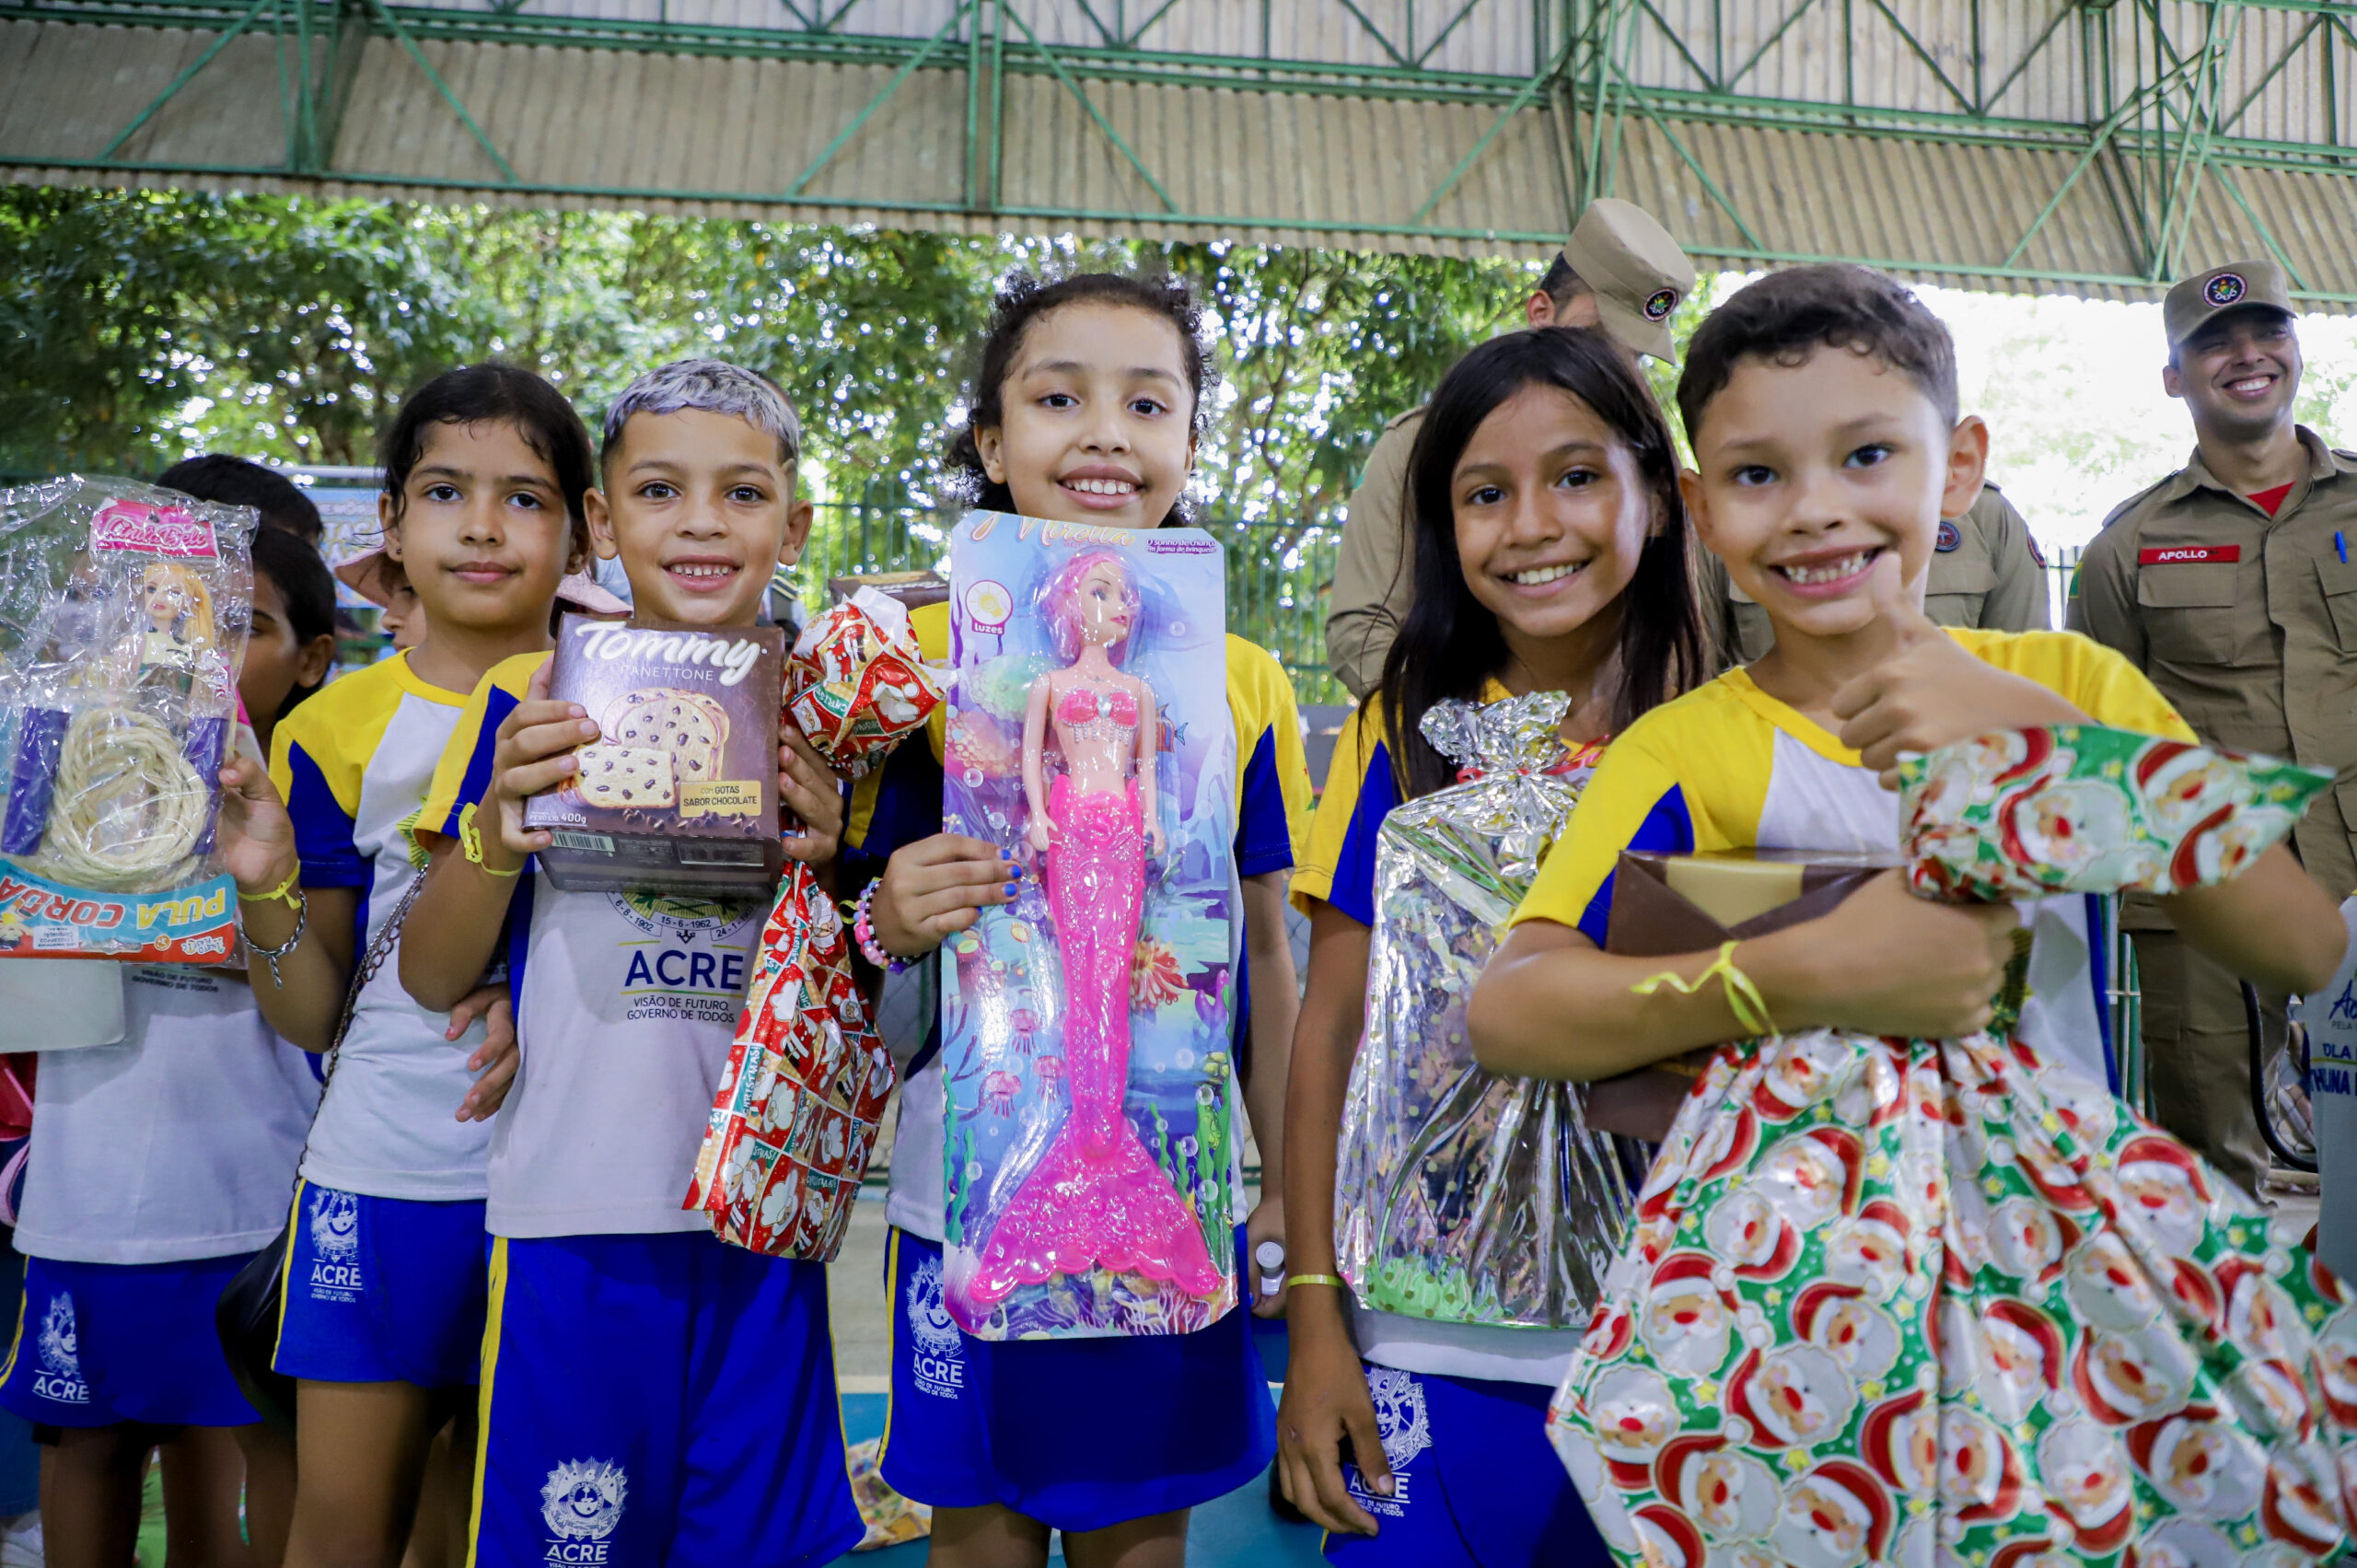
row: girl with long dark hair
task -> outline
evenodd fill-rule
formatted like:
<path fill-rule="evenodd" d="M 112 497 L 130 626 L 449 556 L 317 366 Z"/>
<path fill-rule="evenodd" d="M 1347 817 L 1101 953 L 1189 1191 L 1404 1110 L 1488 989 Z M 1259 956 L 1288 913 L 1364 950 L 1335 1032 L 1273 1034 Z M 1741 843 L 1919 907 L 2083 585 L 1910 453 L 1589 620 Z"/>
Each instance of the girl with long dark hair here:
<path fill-rule="evenodd" d="M 1289 1237 L 1291 1364 L 1279 1418 L 1281 1482 L 1294 1503 L 1329 1531 L 1327 1554 L 1340 1562 L 1512 1566 L 1606 1562 L 1606 1552 L 1544 1435 L 1544 1408 L 1579 1332 L 1438 1322 L 1356 1308 L 1337 1277 L 1334 1222 L 1338 1135 L 1346 1089 L 1364 1024 L 1373 933 L 1376 835 L 1391 808 L 1455 783 L 1457 772 L 1420 730 L 1426 713 L 1446 699 L 1486 703 L 1538 691 L 1566 694 L 1564 771 L 1583 775 L 1616 731 L 1713 673 L 1716 653 L 1705 624 L 1669 431 L 1650 392 L 1611 342 L 1590 331 L 1550 328 L 1510 333 L 1472 351 L 1446 375 L 1431 403 L 1411 459 L 1407 495 L 1416 598 L 1377 687 L 1341 738 L 1292 896 L 1313 923 L 1308 984 L 1295 1035 L 1287 1103 L 1285 1186 Z"/>

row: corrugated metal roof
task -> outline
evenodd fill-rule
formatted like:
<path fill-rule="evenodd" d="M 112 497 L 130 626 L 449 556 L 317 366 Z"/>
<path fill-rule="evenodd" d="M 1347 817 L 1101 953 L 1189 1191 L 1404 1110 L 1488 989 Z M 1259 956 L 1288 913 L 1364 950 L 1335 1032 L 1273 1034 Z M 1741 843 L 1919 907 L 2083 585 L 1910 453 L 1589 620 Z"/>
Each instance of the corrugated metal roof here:
<path fill-rule="evenodd" d="M 275 38 L 250 34 L 229 43 L 116 157 L 145 170 L 91 168 L 123 125 L 215 41 L 216 34 L 150 27 L 0 21 L 0 145 L 19 181 L 196 185 L 529 204 L 620 204 L 660 212 L 990 231 L 1005 228 L 1530 256 L 1569 226 L 1592 122 L 1568 123 L 1545 94 L 1502 122 L 1496 104 L 1327 92 L 1248 90 L 1149 80 L 1067 80 L 1033 69 L 1004 77 L 1004 144 L 994 190 L 969 190 L 967 82 L 962 68 L 916 72 L 826 161 L 819 155 L 890 83 L 888 65 L 426 39 L 424 54 L 514 171 L 512 184 L 399 42 L 367 39 L 328 167 L 317 180 L 276 173 L 286 158 Z M 1868 259 L 1918 277 L 1974 286 L 2141 296 L 2146 245 L 2137 187 L 2165 185 L 2170 169 L 2107 148 L 2088 165 L 2033 238 L 2015 247 L 2083 158 L 2069 145 L 1973 136 L 1820 134 L 1713 119 L 1629 112 L 1608 141 L 1598 185 L 1655 210 L 1702 261 L 1769 265 L 1805 255 Z M 2357 182 L 2335 174 L 2211 166 L 2185 228 L 2192 261 L 2260 253 L 2262 215 L 2306 292 L 2357 301 Z M 1654 0 L 1674 29 L 1707 11 L 1723 18 L 1703 69 L 1731 72 L 1756 54 L 1743 91 L 1840 102 L 1836 0 Z M 2080 117 L 2074 53 L 2120 15 L 2084 13 L 2045 30 L 2060 0 L 2021 0 L 2016 29 L 1984 38 L 1980 86 L 2011 113 Z M 2329 134 L 2318 85 L 2330 39 L 2301 42 L 2305 17 L 2251 12 L 2245 18 L 2221 100 L 2244 99 L 2280 134 Z M 1361 1 L 1377 27 L 1399 29 L 1388 47 L 1338 6 L 1275 6 L 1267 49 L 1301 57 L 1357 58 L 1393 46 L 1407 35 L 1409 0 Z M 1948 86 L 1889 28 L 1879 42 L 1861 35 L 1873 103 L 1890 111 L 1945 107 L 1937 100 L 1971 74 L 1947 62 Z M 1152 41 L 1208 51 L 1261 49 L 1261 6 L 1174 5 Z M 1521 0 L 1480 0 L 1443 44 L 1501 66 Z M 1631 41 L 1636 70 L 1662 86 L 1699 79 L 1649 18 Z M 921 29 L 949 16 L 950 0 L 859 0 L 860 24 Z M 724 15 L 753 0 L 533 0 L 586 9 Z M 1935 36 L 1966 15 L 1967 0 L 1887 0 L 1917 32 Z M 1094 26 L 1073 0 L 1039 0 L 1025 12 L 1043 33 Z M 1150 8 L 1095 0 L 1093 13 L 1138 26 Z M 1422 0 L 1417 26 L 1434 30 L 1455 6 Z"/>

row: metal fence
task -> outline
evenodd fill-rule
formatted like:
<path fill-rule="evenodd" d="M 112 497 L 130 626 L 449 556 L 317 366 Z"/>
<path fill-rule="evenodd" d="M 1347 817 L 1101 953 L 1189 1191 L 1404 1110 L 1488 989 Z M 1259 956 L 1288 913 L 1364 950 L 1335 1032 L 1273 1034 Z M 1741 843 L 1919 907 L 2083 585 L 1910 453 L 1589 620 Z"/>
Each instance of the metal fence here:
<path fill-rule="evenodd" d="M 1330 674 L 1325 651 L 1324 621 L 1340 529 L 1327 525 L 1202 518 L 1198 524 L 1226 546 L 1228 630 L 1268 649 L 1287 671 L 1301 705 L 1347 702 L 1347 694 Z M 829 578 L 940 567 L 946 561 L 949 518 L 932 509 L 869 501 L 820 502 L 798 575 L 805 604 L 823 605 Z"/>

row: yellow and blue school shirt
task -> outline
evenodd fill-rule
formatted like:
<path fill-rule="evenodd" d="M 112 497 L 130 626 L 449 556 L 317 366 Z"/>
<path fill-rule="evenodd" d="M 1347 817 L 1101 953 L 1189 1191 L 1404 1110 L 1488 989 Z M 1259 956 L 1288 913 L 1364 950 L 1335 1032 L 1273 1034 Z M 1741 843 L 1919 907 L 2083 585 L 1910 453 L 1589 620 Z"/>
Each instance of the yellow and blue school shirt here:
<path fill-rule="evenodd" d="M 1378 693 L 1370 695 L 1339 733 L 1326 784 L 1310 824 L 1303 856 L 1289 883 L 1292 903 L 1306 915 L 1316 902 L 1325 902 L 1371 929 L 1376 923 L 1374 884 L 1377 836 L 1383 821 L 1401 801 Z M 1485 706 L 1512 695 L 1495 679 L 1488 679 L 1475 701 Z"/>
<path fill-rule="evenodd" d="M 272 775 L 295 823 L 302 882 L 307 888 L 350 888 L 359 894 L 353 948 L 355 970 L 424 868 L 409 830 L 467 699 L 422 680 L 401 652 L 331 682 L 280 721 L 273 737 Z M 362 985 L 304 1156 L 301 1174 L 311 1184 L 381 1198 L 442 1202 L 482 1199 L 490 1128 L 455 1120 L 472 1078 L 466 1063 L 485 1038 L 480 1023 L 456 1041 L 446 1039 L 447 1015 L 418 1007 L 399 982 L 397 956 L 390 955 Z"/>
<path fill-rule="evenodd" d="M 1310 829 L 1302 864 L 1291 878 L 1291 900 L 1306 914 L 1320 901 L 1372 929 L 1376 923 L 1376 850 L 1381 824 L 1401 801 L 1378 695 L 1370 697 L 1342 727 Z M 1353 1298 L 1353 1339 L 1368 1363 L 1424 1375 L 1549 1386 L 1561 1382 L 1582 1331 L 1509 1329 L 1431 1320 L 1364 1308 Z M 1511 696 L 1504 686 L 1490 679 L 1475 700 L 1485 705 Z M 1572 776 L 1592 772 L 1592 761 Z"/>
<path fill-rule="evenodd" d="M 1311 792 L 1301 724 L 1289 679 L 1271 655 L 1248 640 L 1229 633 L 1225 640 L 1226 693 L 1239 759 L 1233 874 L 1239 880 L 1293 867 Z M 894 850 L 941 832 L 946 704 L 928 723 L 926 747 L 904 742 L 854 788 L 847 819 L 839 886 L 854 891 L 881 873 Z M 904 1081 L 887 1215 L 890 1224 L 938 1243 L 946 1236 L 943 1182 L 944 1094 L 936 1009 L 925 1040 Z M 1245 1063 L 1249 1041 L 1249 978 L 1243 954 L 1243 914 L 1237 898 L 1229 945 L 1236 962 L 1235 1061 Z M 910 623 L 926 660 L 946 665 L 949 640 L 948 606 L 937 603 L 912 610 Z"/>
<path fill-rule="evenodd" d="M 1615 867 L 1622 849 L 1679 854 L 1754 848 L 1895 854 L 1898 847 L 1898 801 L 1835 735 L 1763 691 L 1739 668 L 1641 718 L 1612 745 L 1511 923 L 1541 918 L 1576 928 L 1600 947 L 1608 937 Z M 2070 1062 L 2096 1080 L 2116 1082 L 2109 1059 L 2104 910 L 2098 897 L 2071 896 L 2022 903 L 2022 916 L 2034 939 L 2020 1037 L 2051 1059 Z M 2190 742 L 2191 729 L 2143 676 L 2118 654 L 2073 633 L 1947 630 L 1947 634 L 1985 663 L 2048 687 L 2098 724 Z"/>
<path fill-rule="evenodd" d="M 507 969 L 522 1060 L 491 1138 L 485 1226 L 494 1236 L 515 1238 L 599 1234 L 637 1235 L 709 1229 L 708 1215 L 681 1208 L 726 1057 L 767 903 L 643 892 L 560 892 L 535 865 L 517 878 L 508 915 Z M 498 729 L 550 654 L 521 655 L 493 668 L 469 701 L 442 756 L 418 822 L 421 834 L 457 838 L 462 814 L 487 796 Z"/>

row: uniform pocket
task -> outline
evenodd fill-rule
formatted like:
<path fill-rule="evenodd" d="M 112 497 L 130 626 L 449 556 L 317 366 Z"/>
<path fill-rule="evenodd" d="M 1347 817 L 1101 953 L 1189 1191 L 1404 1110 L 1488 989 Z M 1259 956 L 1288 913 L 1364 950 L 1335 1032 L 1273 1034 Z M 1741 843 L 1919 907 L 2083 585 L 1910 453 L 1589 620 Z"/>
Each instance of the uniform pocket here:
<path fill-rule="evenodd" d="M 1924 607 L 1927 617 L 1939 625 L 1969 628 L 1979 626 L 1986 597 L 1995 587 L 1996 575 L 1993 565 L 1984 559 L 1957 559 L 1935 554 L 1929 572 Z"/>
<path fill-rule="evenodd" d="M 2237 606 L 2235 564 L 2222 563 L 2168 563 L 2144 565 L 2138 571 L 2137 594 L 2150 654 L 2156 658 L 2181 665 L 2237 663 L 2239 651 L 2250 629 L 2242 623 L 2246 619 L 2266 625 L 2263 610 L 2246 615 Z"/>
<path fill-rule="evenodd" d="M 2343 562 L 2335 557 L 2319 557 L 2318 570 L 2327 606 L 2332 620 L 2340 646 L 2343 651 L 2357 652 L 2357 563 Z"/>

